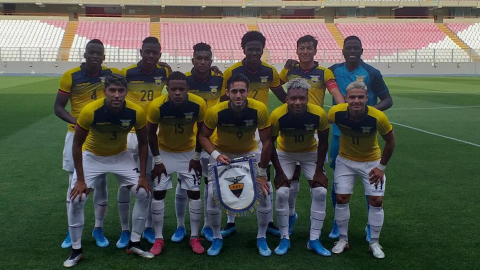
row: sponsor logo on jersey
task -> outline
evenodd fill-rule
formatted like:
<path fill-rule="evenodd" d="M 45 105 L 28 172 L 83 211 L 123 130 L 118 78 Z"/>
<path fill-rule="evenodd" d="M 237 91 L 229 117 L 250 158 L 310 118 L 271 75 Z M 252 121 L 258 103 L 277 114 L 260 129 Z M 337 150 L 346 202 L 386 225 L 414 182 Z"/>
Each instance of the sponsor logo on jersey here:
<path fill-rule="evenodd" d="M 194 112 L 187 112 L 189 113 L 184 113 L 186 121 L 189 122 L 193 119 Z"/>
<path fill-rule="evenodd" d="M 111 122 L 97 122 L 99 123 L 95 123 L 95 125 L 100 126 L 111 125 Z"/>
<path fill-rule="evenodd" d="M 261 81 L 262 85 L 266 85 L 268 81 L 269 76 L 260 76 Z"/>
<path fill-rule="evenodd" d="M 131 119 L 120 119 L 122 127 L 122 128 L 126 129 L 126 128 L 130 127 L 130 125 Z"/>
<path fill-rule="evenodd" d="M 159 86 L 162 84 L 162 80 L 163 76 L 159 76 L 161 77 L 154 77 L 155 81 L 155 83 L 158 87 Z"/>
<path fill-rule="evenodd" d="M 254 119 L 250 119 L 252 120 L 244 120 L 245 123 L 247 128 L 249 128 L 253 127 L 254 123 Z"/>

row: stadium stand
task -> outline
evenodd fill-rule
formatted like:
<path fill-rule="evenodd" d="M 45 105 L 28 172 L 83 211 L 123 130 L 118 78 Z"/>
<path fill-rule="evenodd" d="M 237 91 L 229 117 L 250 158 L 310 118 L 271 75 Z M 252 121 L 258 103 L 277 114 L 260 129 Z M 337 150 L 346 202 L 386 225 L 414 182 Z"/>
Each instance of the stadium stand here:
<path fill-rule="evenodd" d="M 135 62 L 139 60 L 139 49 L 144 38 L 150 35 L 150 26 L 149 22 L 128 21 L 121 22 L 115 21 L 79 21 L 76 35 L 75 36 L 69 58 L 69 61 L 74 62 L 80 62 L 83 58 L 83 54 L 86 43 L 90 40 L 98 38 L 103 42 L 105 46 L 106 62 Z"/>
<path fill-rule="evenodd" d="M 229 62 L 233 58 L 235 62 L 243 59 L 243 54 L 240 43 L 242 35 L 248 31 L 248 26 L 243 23 L 172 23 L 161 23 L 162 59 L 167 61 L 176 54 L 178 62 L 191 62 L 192 50 L 193 45 L 200 42 L 204 42 L 210 44 L 214 52 L 214 58 L 216 63 Z"/>
<path fill-rule="evenodd" d="M 45 20 L 0 20 L 0 58 L 4 61 L 56 61 L 57 56 L 68 21 Z"/>
<path fill-rule="evenodd" d="M 397 62 L 434 62 L 468 61 L 469 55 L 464 51 L 433 23 L 336 23 L 337 27 L 344 37 L 352 35 L 358 35 L 361 39 L 365 50 L 363 57 L 366 61 Z"/>
<path fill-rule="evenodd" d="M 475 50 L 478 53 L 480 53 L 480 23 L 447 23 L 446 26 L 450 29 L 464 42 L 471 48 Z"/>

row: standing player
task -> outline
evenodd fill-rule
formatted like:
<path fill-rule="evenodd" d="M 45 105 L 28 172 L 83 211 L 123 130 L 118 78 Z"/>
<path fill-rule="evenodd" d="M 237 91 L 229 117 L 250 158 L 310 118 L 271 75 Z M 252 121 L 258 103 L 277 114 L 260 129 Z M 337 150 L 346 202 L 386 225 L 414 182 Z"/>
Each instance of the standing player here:
<path fill-rule="evenodd" d="M 355 36 L 349 36 L 344 41 L 343 55 L 345 59 L 345 63 L 336 64 L 330 67 L 335 76 L 339 88 L 343 95 L 346 95 L 346 88 L 351 82 L 358 81 L 363 82 L 367 85 L 368 97 L 367 104 L 376 108 L 382 111 L 386 110 L 392 106 L 393 102 L 388 89 L 379 70 L 365 63 L 360 59 L 363 52 L 362 44 L 359 38 Z M 338 154 L 339 148 L 340 132 L 337 126 L 333 124 L 333 135 L 330 149 L 331 163 L 331 167 L 335 170 L 335 160 Z M 338 239 L 339 235 L 337 226 L 335 222 L 329 237 Z M 335 188 L 332 188 L 332 202 L 334 209 L 336 203 Z M 370 227 L 367 223 L 366 232 L 366 239 L 369 243 L 370 237 Z M 334 106 L 337 102 L 333 100 Z M 381 100 L 377 103 L 378 98 Z"/>
<path fill-rule="evenodd" d="M 241 46 L 245 55 L 244 60 L 233 65 L 225 70 L 222 91 L 225 91 L 229 78 L 238 74 L 243 74 L 250 80 L 249 98 L 260 101 L 268 107 L 269 90 L 271 90 L 282 103 L 285 103 L 286 94 L 282 87 L 277 70 L 272 66 L 262 61 L 261 59 L 266 42 L 266 38 L 259 31 L 249 31 L 242 37 Z M 222 231 L 222 236 L 227 237 L 236 231 L 234 216 L 229 215 L 227 221 L 227 225 Z M 275 235 L 280 235 L 278 228 L 273 224 L 273 211 L 271 215 L 267 232 Z M 258 148 L 262 149 L 261 141 L 257 132 L 255 137 L 258 143 Z M 271 183 L 269 183 L 271 189 Z M 272 205 L 273 208 L 273 200 Z"/>
<path fill-rule="evenodd" d="M 161 47 L 157 38 L 153 37 L 148 37 L 143 40 L 140 53 L 142 60 L 136 64 L 122 69 L 122 75 L 126 77 L 128 85 L 128 92 L 126 100 L 138 105 L 147 113 L 149 105 L 156 97 L 161 96 L 166 80 L 170 73 L 167 67 L 158 65 L 161 55 Z M 122 231 L 120 238 L 116 244 L 117 248 L 126 248 L 130 237 L 130 228 L 129 224 L 130 216 L 130 191 L 125 187 L 119 187 L 118 194 L 118 208 L 120 216 Z M 138 148 L 135 130 L 133 129 L 128 135 L 127 140 L 129 148 L 138 164 Z M 152 217 L 150 214 L 147 216 L 146 227 L 143 233 L 143 237 L 153 244 L 155 240 L 155 235 L 153 230 Z M 150 173 L 153 167 L 152 161 L 153 157 L 149 150 L 147 161 L 147 179 L 150 179 Z M 147 212 L 150 213 L 150 207 Z"/>
<path fill-rule="evenodd" d="M 191 71 L 186 73 L 188 86 L 188 92 L 197 95 L 205 100 L 207 109 L 219 103 L 220 98 L 222 94 L 221 89 L 223 81 L 223 77 L 212 70 L 212 53 L 211 46 L 205 43 L 197 43 L 193 48 L 193 56 L 192 61 L 193 67 Z M 186 233 L 185 224 L 185 216 L 188 196 L 186 190 L 177 184 L 175 198 L 175 206 L 177 221 L 177 228 L 172 238 L 172 242 L 181 242 L 184 238 Z M 201 232 L 206 239 L 211 242 L 213 238 L 213 232 L 208 224 L 206 211 L 207 207 L 208 186 L 205 180 L 204 191 L 204 224 Z M 202 151 L 200 162 L 202 166 L 202 172 L 205 179 L 208 177 L 208 171 L 209 155 L 204 151 Z"/>
<path fill-rule="evenodd" d="M 267 107 L 261 102 L 249 98 L 249 80 L 244 74 L 236 74 L 228 79 L 226 93 L 230 100 L 216 105 L 208 110 L 204 126 L 199 135 L 199 141 L 206 152 L 210 154 L 212 162 L 230 163 L 230 159 L 243 156 L 255 155 L 256 159 L 260 160 L 258 176 L 264 193 L 257 208 L 257 221 L 258 225 L 257 246 L 261 256 L 270 256 L 271 252 L 266 241 L 266 232 L 271 215 L 272 208 L 269 196 L 270 190 L 266 177 L 272 149 L 271 130 Z M 208 220 L 213 232 L 213 242 L 207 253 L 211 256 L 215 256 L 219 254 L 223 246 L 223 239 L 220 231 L 221 221 L 221 210 L 215 205 L 213 190 L 213 179 L 209 179 L 207 211 Z M 263 147 L 260 154 L 255 137 L 255 133 L 258 128 Z"/>
<path fill-rule="evenodd" d="M 329 125 L 325 111 L 319 106 L 309 103 L 309 91 L 311 87 L 307 80 L 300 78 L 294 78 L 287 85 L 287 103 L 282 105 L 273 111 L 270 117 L 272 128 L 272 142 L 278 138 L 277 145 L 278 151 L 273 150 L 272 161 L 276 171 L 275 181 L 276 195 L 276 204 L 277 220 L 281 233 L 280 245 L 274 250 L 277 255 L 285 255 L 290 247 L 289 232 L 289 206 L 290 180 L 293 176 L 297 163 L 299 163 L 309 183 L 312 199 L 310 215 L 311 222 L 310 235 L 307 248 L 323 256 L 328 256 L 332 254 L 322 246 L 319 240 L 325 217 L 326 200 L 328 184 L 323 165 L 326 157 L 328 147 Z M 318 135 L 318 144 L 315 135 L 315 131 Z"/>
<path fill-rule="evenodd" d="M 338 254 L 349 248 L 348 241 L 348 224 L 350 216 L 349 202 L 357 176 L 362 178 L 366 196 L 369 204 L 368 219 L 371 229 L 370 249 L 375 258 L 384 258 L 385 255 L 379 243 L 379 237 L 384 221 L 383 198 L 386 186 L 385 169 L 394 151 L 395 145 L 395 138 L 392 126 L 383 112 L 371 106 L 366 105 L 370 98 L 368 94 L 366 83 L 361 82 L 352 82 L 346 88 L 346 98 L 347 104 L 340 104 L 332 107 L 329 111 L 328 116 L 329 122 L 337 124 L 341 133 L 339 154 L 336 159 L 335 174 L 335 185 L 337 201 L 335 212 L 335 218 L 340 234 L 340 238 L 331 251 Z M 378 132 L 386 142 L 382 154 L 377 139 Z"/>
<path fill-rule="evenodd" d="M 337 104 L 338 103 L 344 103 L 344 97 L 338 88 L 333 73 L 327 68 L 322 67 L 314 60 L 317 50 L 318 41 L 312 35 L 307 35 L 297 39 L 297 48 L 296 53 L 300 61 L 288 60 L 286 66 L 279 75 L 282 82 L 287 82 L 297 78 L 303 78 L 312 86 L 308 92 L 309 96 L 309 103 L 323 107 L 326 89 L 330 92 Z M 296 198 L 299 191 L 300 165 L 297 165 L 294 172 L 290 186 L 289 211 L 289 233 L 292 234 L 294 224 L 298 216 L 295 211 Z"/>
<path fill-rule="evenodd" d="M 70 235 L 72 240 L 72 255 L 63 263 L 64 267 L 74 267 L 83 257 L 81 242 L 84 221 L 84 207 L 88 194 L 95 186 L 95 182 L 106 174 L 111 173 L 115 174 L 120 186 L 126 186 L 136 198 L 133 214 L 133 228 L 128 249 L 128 253 L 133 253 L 146 258 L 154 258 L 153 254 L 143 251 L 140 245 L 140 239 L 145 223 L 149 198 L 150 187 L 146 178 L 146 161 L 148 153 L 146 122 L 146 115 L 140 106 L 124 100 L 127 94 L 127 83 L 125 78 L 118 74 L 108 74 L 105 79 L 105 97 L 89 104 L 82 109 L 77 121 L 72 148 L 75 170 L 72 182 L 70 195 L 71 203 L 68 214 Z M 134 159 L 131 152 L 127 150 L 127 135 L 134 126 L 136 130 L 139 150 L 140 171 Z"/>
<path fill-rule="evenodd" d="M 105 58 L 103 43 L 97 39 L 93 39 L 87 43 L 84 54 L 85 62 L 78 67 L 72 69 L 65 72 L 61 78 L 59 89 L 55 100 L 54 109 L 56 115 L 69 124 L 63 152 L 63 169 L 69 173 L 69 183 L 67 191 L 67 214 L 70 203 L 70 188 L 74 170 L 74 166 L 72 154 L 72 146 L 75 127 L 80 112 L 84 106 L 104 96 L 103 91 L 104 88 L 103 81 L 106 75 L 113 72 L 119 73 L 118 69 L 102 67 L 102 64 Z M 95 227 L 92 233 L 98 247 L 105 247 L 110 244 L 103 234 L 103 222 L 106 212 L 107 207 L 108 195 L 105 177 L 97 181 L 93 198 L 95 213 Z M 67 231 L 67 236 L 62 244 L 62 248 L 71 248 L 71 242 L 70 235 Z M 65 108 L 69 100 L 70 102 L 71 112 L 68 112 Z"/>
<path fill-rule="evenodd" d="M 152 175 L 154 190 L 151 206 L 155 231 L 155 242 L 150 252 L 155 255 L 159 255 L 164 247 L 163 232 L 165 200 L 167 189 L 172 188 L 172 173 L 177 172 L 181 188 L 187 190 L 189 202 L 191 233 L 190 245 L 194 253 L 199 254 L 205 253 L 198 237 L 202 211 L 202 203 L 200 197 L 200 191 L 202 170 L 200 164 L 201 146 L 196 140 L 195 124 L 200 128 L 205 118 L 206 104 L 202 98 L 188 93 L 187 77 L 182 72 L 174 72 L 167 78 L 167 87 L 168 95 L 164 95 L 154 100 L 150 105 L 148 113 L 148 133 L 150 148 L 154 157 L 155 163 Z"/>

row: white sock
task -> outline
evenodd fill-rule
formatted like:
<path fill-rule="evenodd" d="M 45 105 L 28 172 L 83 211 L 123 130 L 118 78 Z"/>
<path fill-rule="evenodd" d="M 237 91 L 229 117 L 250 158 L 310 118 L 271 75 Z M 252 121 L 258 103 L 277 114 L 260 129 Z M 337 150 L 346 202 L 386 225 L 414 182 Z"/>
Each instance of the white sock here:
<path fill-rule="evenodd" d="M 149 201 L 147 211 L 147 217 L 145 225 L 146 228 L 153 228 L 153 223 L 151 211 L 151 201 L 153 196 L 149 196 Z M 147 179 L 151 179 L 151 175 L 150 173 L 146 173 L 146 177 Z M 151 184 L 151 190 L 153 190 L 153 186 Z"/>
<path fill-rule="evenodd" d="M 73 200 L 71 202 L 68 215 L 69 231 L 71 239 L 73 249 L 81 249 L 81 240 L 84 224 L 84 208 L 87 198 L 84 192 L 81 196 L 81 202 L 80 200 L 80 196 L 78 196 Z"/>
<path fill-rule="evenodd" d="M 196 200 L 189 199 L 189 204 L 190 223 L 191 229 L 191 237 L 194 238 L 198 237 L 199 234 L 198 234 L 200 226 L 201 219 L 202 213 L 202 202 L 200 199 Z"/>
<path fill-rule="evenodd" d="M 371 239 L 370 244 L 377 243 L 379 242 L 379 238 L 380 234 L 384 221 L 384 211 L 382 206 L 380 207 L 375 207 L 371 205 L 370 205 L 368 217 L 369 225 L 370 223 L 371 235 Z"/>
<path fill-rule="evenodd" d="M 94 192 L 93 196 L 93 200 L 95 213 L 95 228 L 102 228 L 106 213 L 107 209 L 108 201 L 107 178 L 107 174 L 101 176 L 96 180 Z"/>
<path fill-rule="evenodd" d="M 137 185 L 132 186 L 129 191 L 135 196 L 135 202 L 132 215 L 132 225 L 131 242 L 139 242 L 140 238 L 145 226 L 145 222 L 147 215 L 147 210 L 150 199 L 146 190 L 142 188 L 140 188 L 137 193 Z"/>
<path fill-rule="evenodd" d="M 124 187 L 119 187 L 117 195 L 118 207 L 118 209 L 122 231 L 126 231 L 126 230 L 130 231 L 130 202 L 131 196 L 130 191 L 127 187 L 123 186 Z"/>
<path fill-rule="evenodd" d="M 204 223 L 203 228 L 208 227 L 209 227 L 207 215 L 207 211 L 208 197 L 208 184 L 204 184 L 204 195 L 203 199 L 204 209 Z"/>
<path fill-rule="evenodd" d="M 271 201 L 269 197 L 263 197 L 262 195 L 260 203 L 257 208 L 257 220 L 258 228 L 257 239 L 262 237 L 266 238 L 266 232 L 268 225 L 270 216 L 272 211 Z"/>
<path fill-rule="evenodd" d="M 67 191 L 66 202 L 67 218 L 67 225 L 68 223 L 68 214 L 70 203 L 71 184 L 71 183 L 73 176 L 73 172 L 69 172 L 68 175 L 69 173 L 69 179 Z"/>
<path fill-rule="evenodd" d="M 175 198 L 175 209 L 177 221 L 177 228 L 180 227 L 184 227 L 185 229 L 185 221 L 186 211 L 188 196 L 187 194 L 187 190 L 181 188 L 181 187 L 180 183 L 177 183 Z"/>
<path fill-rule="evenodd" d="M 276 197 L 275 206 L 277 217 L 277 224 L 281 234 L 281 238 L 284 238 L 289 239 L 289 215 L 288 217 L 289 212 L 288 201 L 290 190 L 290 188 L 286 187 L 280 187 L 276 192 Z"/>
<path fill-rule="evenodd" d="M 299 192 L 299 181 L 291 181 L 290 185 L 289 206 L 289 215 L 292 216 L 294 215 L 296 211 L 295 208 L 297 195 Z"/>
<path fill-rule="evenodd" d="M 163 235 L 164 215 L 164 209 L 165 207 L 164 200 L 155 200 L 153 197 L 151 204 L 151 211 L 153 223 L 155 231 L 155 238 L 158 239 L 163 239 Z"/>
<path fill-rule="evenodd" d="M 317 187 L 315 188 L 311 188 L 311 196 L 312 198 L 310 218 L 311 222 L 310 235 L 310 240 L 315 240 L 319 239 L 323 225 L 324 220 L 326 215 L 325 211 L 326 207 L 326 202 L 327 190 L 323 187 Z"/>
<path fill-rule="evenodd" d="M 337 202 L 335 209 L 335 220 L 337 223 L 339 231 L 340 237 L 340 239 L 344 239 L 344 240 L 348 241 L 348 222 L 349 224 L 350 213 L 349 204 L 340 204 Z"/>
<path fill-rule="evenodd" d="M 221 232 L 221 223 L 222 213 L 216 204 L 214 200 L 213 191 L 213 181 L 209 182 L 208 192 L 207 213 L 208 217 L 207 219 L 210 226 L 213 232 L 213 237 L 216 238 L 222 239 Z"/>
<path fill-rule="evenodd" d="M 275 222 L 273 220 L 273 212 L 274 204 L 273 199 L 274 195 L 273 194 L 274 190 L 272 185 L 270 181 L 268 182 L 269 188 L 269 189 L 271 192 L 270 196 L 269 194 L 270 200 L 270 204 L 272 208 L 272 212 L 271 210 L 269 218 L 269 224 L 271 221 L 271 223 Z"/>
<path fill-rule="evenodd" d="M 231 215 L 227 215 L 227 223 L 235 223 L 235 216 Z"/>

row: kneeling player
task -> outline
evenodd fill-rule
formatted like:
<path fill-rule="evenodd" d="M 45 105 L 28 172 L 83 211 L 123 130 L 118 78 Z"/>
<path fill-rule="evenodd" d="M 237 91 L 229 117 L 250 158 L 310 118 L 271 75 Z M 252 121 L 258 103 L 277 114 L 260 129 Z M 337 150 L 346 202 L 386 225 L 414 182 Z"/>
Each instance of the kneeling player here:
<path fill-rule="evenodd" d="M 187 93 L 188 87 L 187 78 L 182 72 L 174 72 L 167 78 L 167 87 L 168 95 L 164 95 L 154 100 L 149 106 L 148 119 L 148 133 L 150 148 L 154 157 L 155 164 L 152 173 L 154 192 L 151 208 L 156 239 L 150 252 L 155 255 L 159 255 L 164 247 L 163 233 L 165 198 L 167 189 L 172 188 L 172 173 L 177 172 L 182 189 L 188 190 L 191 232 L 190 245 L 194 253 L 201 254 L 205 252 L 199 240 L 198 236 L 202 212 L 202 203 L 200 197 L 201 176 L 202 172 L 200 163 L 201 145 L 196 143 L 195 124 L 200 128 L 204 120 L 206 111 L 206 104 L 203 99 L 195 95 Z"/>
<path fill-rule="evenodd" d="M 335 210 L 335 218 L 340 234 L 340 238 L 331 251 L 338 254 L 349 248 L 348 241 L 348 224 L 350 216 L 349 203 L 357 175 L 362 178 L 369 205 L 368 221 L 371 228 L 370 250 L 375 258 L 384 258 L 385 256 L 379 243 L 379 237 L 384 219 L 384 212 L 382 207 L 385 188 L 385 168 L 394 151 L 395 145 L 395 138 L 392 126 L 383 112 L 371 106 L 366 105 L 368 100 L 367 87 L 364 82 L 351 82 L 346 89 L 346 98 L 347 104 L 341 104 L 333 106 L 328 113 L 329 122 L 337 124 L 341 132 L 340 141 L 340 150 L 336 162 L 334 176 L 335 189 L 337 202 Z M 377 139 L 378 132 L 386 142 L 382 155 Z"/>
<path fill-rule="evenodd" d="M 123 76 L 116 74 L 108 74 L 105 79 L 105 88 L 104 93 L 106 97 L 93 102 L 83 108 L 77 120 L 72 149 L 75 168 L 75 172 L 72 181 L 72 189 L 70 194 L 71 202 L 68 215 L 70 236 L 72 241 L 72 254 L 64 263 L 64 267 L 74 267 L 83 257 L 81 246 L 81 240 L 84 222 L 84 206 L 88 194 L 93 188 L 97 180 L 109 172 L 115 174 L 120 186 L 126 186 L 136 198 L 133 214 L 133 228 L 128 249 L 129 253 L 133 253 L 146 258 L 154 258 L 153 254 L 143 251 L 140 245 L 140 236 L 144 228 L 148 205 L 150 188 L 146 176 L 146 163 L 148 147 L 147 141 L 146 116 L 144 112 L 138 105 L 125 101 L 127 93 L 127 82 Z M 127 149 L 127 135 L 134 126 L 136 130 L 139 148 L 140 171 L 131 153 Z"/>
<path fill-rule="evenodd" d="M 257 159 L 260 155 L 255 138 L 255 133 L 258 128 L 263 147 L 261 153 L 261 160 L 258 174 L 264 193 L 257 208 L 257 220 L 258 224 L 257 245 L 261 256 L 270 256 L 271 252 L 266 241 L 266 233 L 268 224 L 270 220 L 271 206 L 269 186 L 266 178 L 267 174 L 266 170 L 270 159 L 272 148 L 270 124 L 267 107 L 262 103 L 253 99 L 247 98 L 249 94 L 249 79 L 241 73 L 228 78 L 226 92 L 230 100 L 216 105 L 208 110 L 205 120 L 205 124 L 200 133 L 199 140 L 206 152 L 211 155 L 211 162 L 221 162 L 228 165 L 232 158 L 255 155 Z M 220 231 L 221 221 L 221 212 L 215 203 L 213 191 L 213 179 L 209 179 L 207 211 L 208 220 L 213 231 L 213 242 L 207 253 L 211 256 L 215 256 L 219 254 L 223 246 L 223 239 Z M 213 133 L 216 128 L 216 134 Z"/>
<path fill-rule="evenodd" d="M 310 238 L 307 245 L 308 249 L 313 250 L 318 254 L 324 256 L 331 256 L 330 252 L 321 245 L 319 238 L 325 217 L 326 200 L 328 183 L 323 166 L 328 147 L 329 125 L 325 111 L 319 106 L 308 103 L 310 84 L 304 79 L 297 78 L 291 80 L 287 85 L 287 103 L 282 105 L 273 111 L 270 118 L 272 126 L 272 142 L 278 137 L 277 145 L 278 151 L 272 151 L 272 162 L 276 171 L 275 181 L 277 221 L 280 228 L 281 236 L 280 244 L 275 250 L 276 255 L 284 255 L 290 247 L 289 232 L 289 203 L 290 184 L 298 161 L 309 183 L 312 198 L 311 209 L 311 217 Z M 318 145 L 314 136 L 316 129 L 318 133 Z"/>

